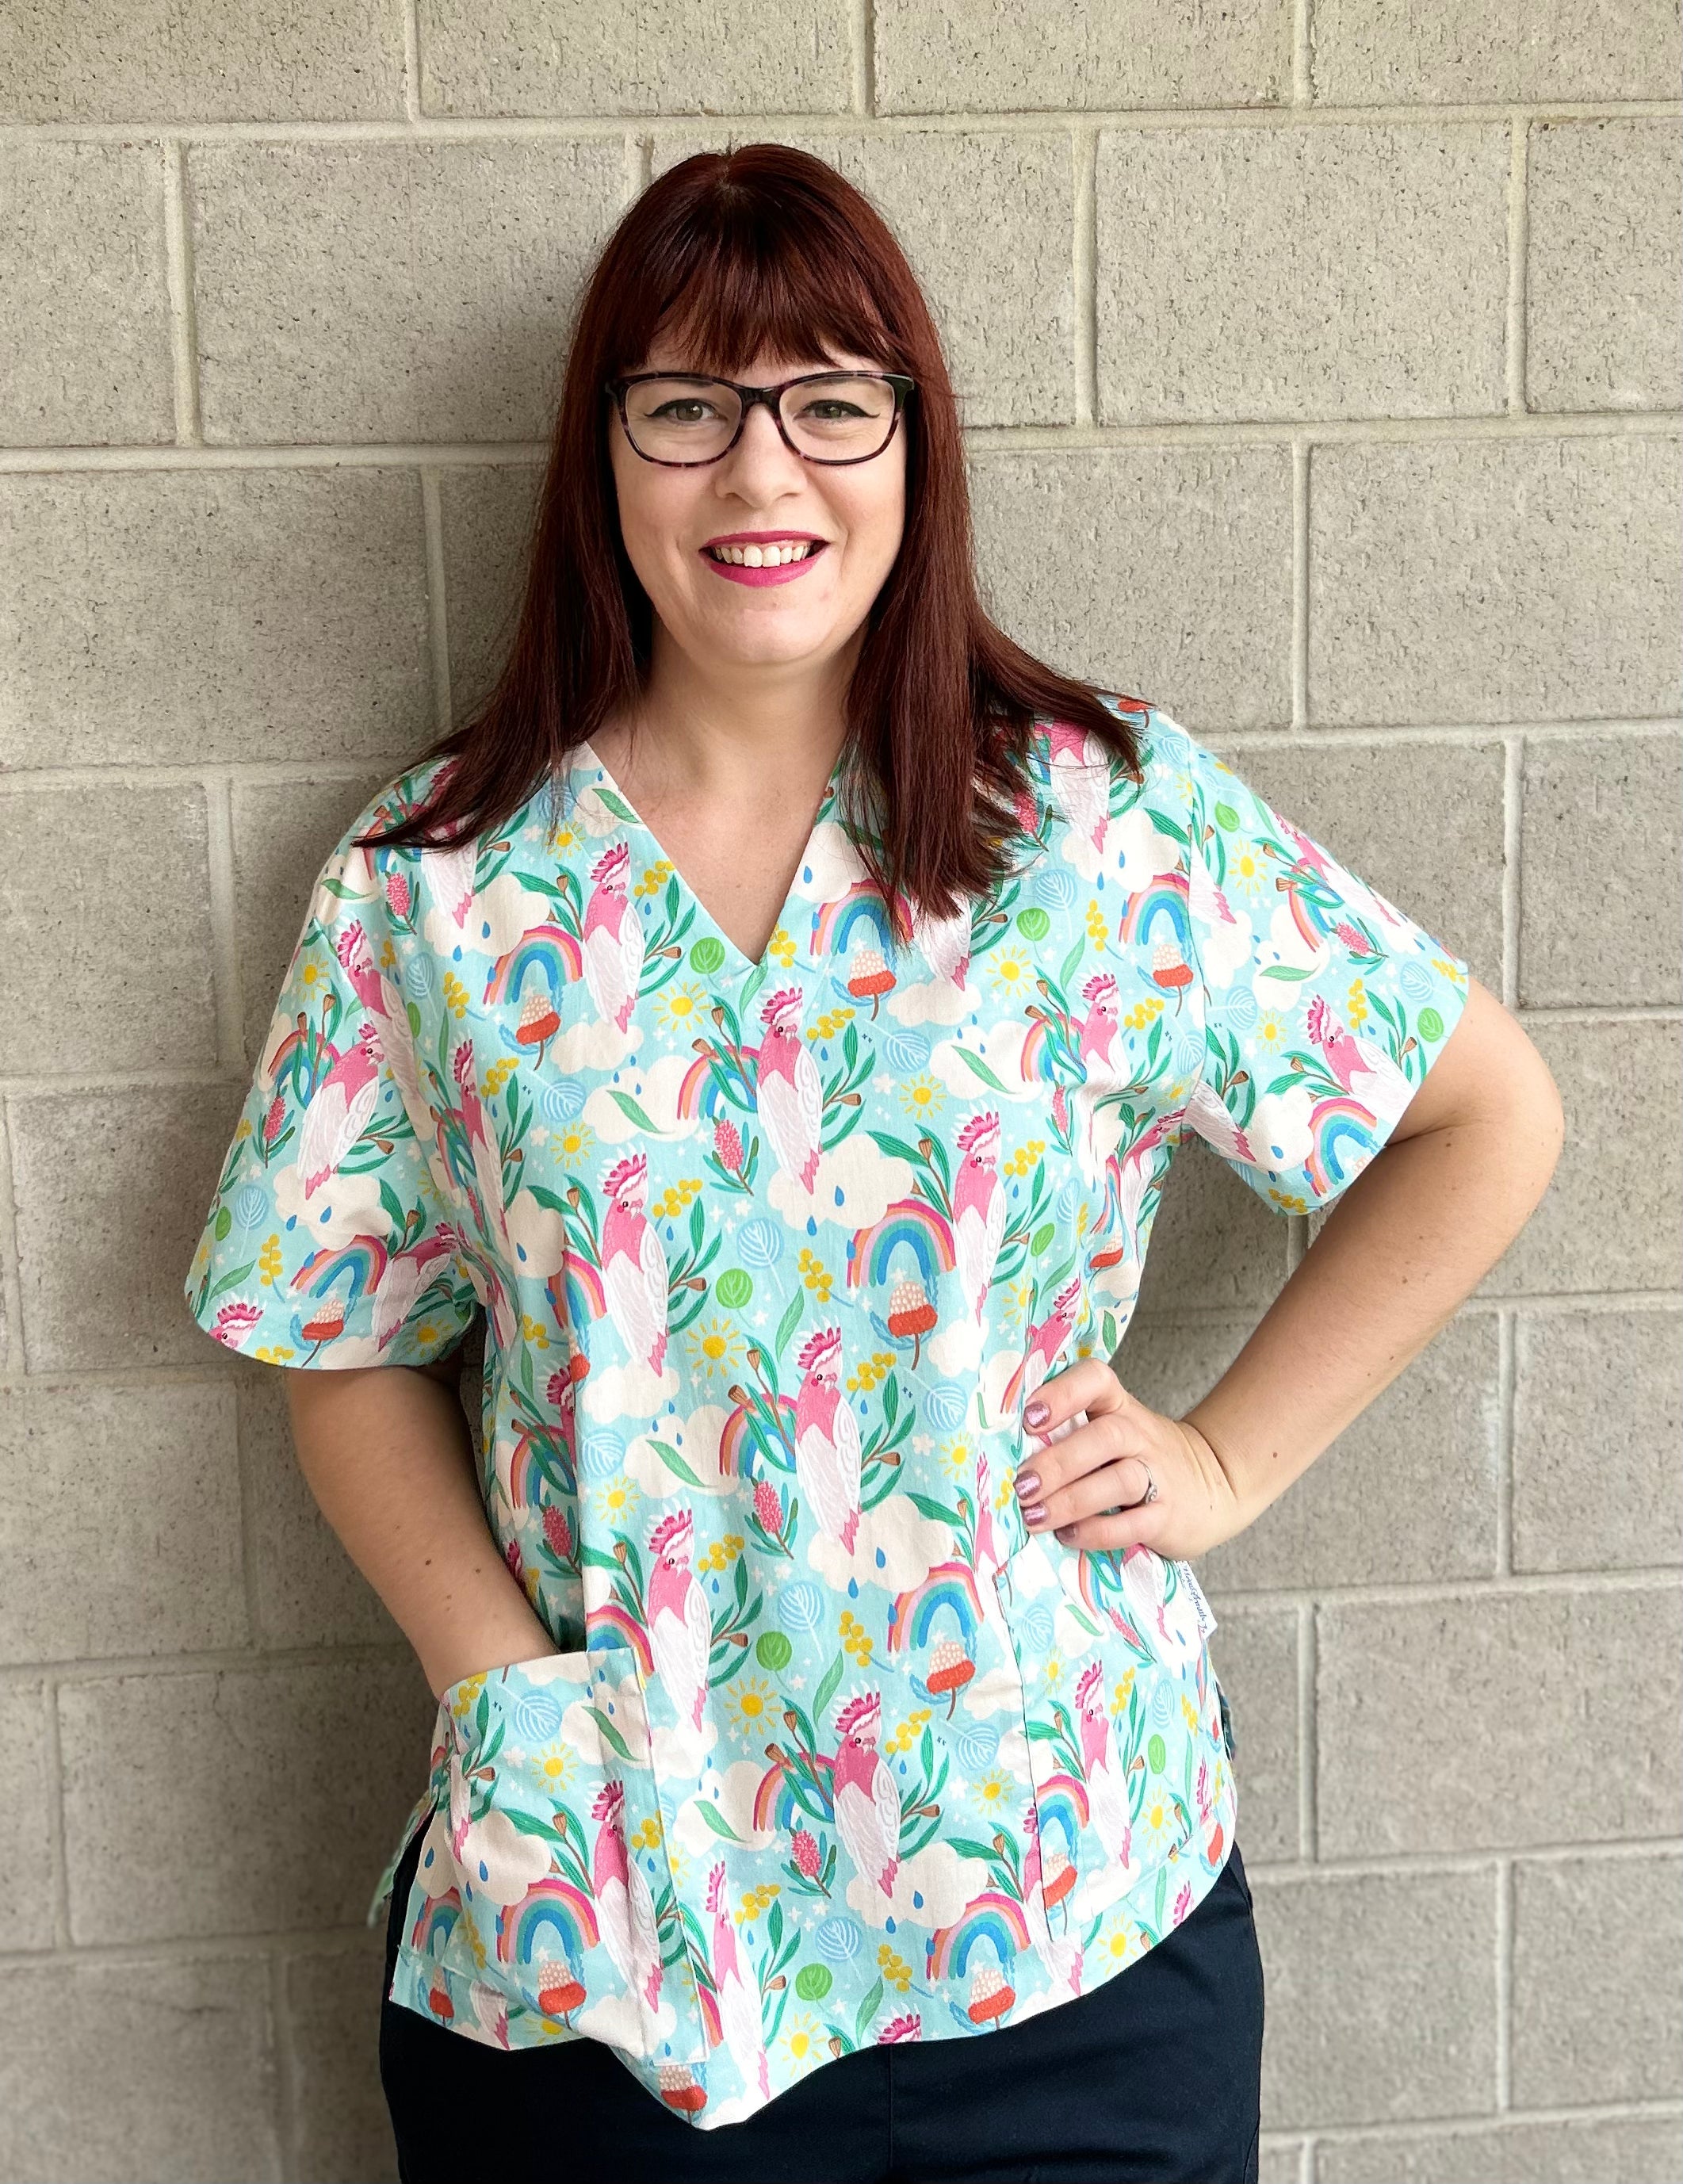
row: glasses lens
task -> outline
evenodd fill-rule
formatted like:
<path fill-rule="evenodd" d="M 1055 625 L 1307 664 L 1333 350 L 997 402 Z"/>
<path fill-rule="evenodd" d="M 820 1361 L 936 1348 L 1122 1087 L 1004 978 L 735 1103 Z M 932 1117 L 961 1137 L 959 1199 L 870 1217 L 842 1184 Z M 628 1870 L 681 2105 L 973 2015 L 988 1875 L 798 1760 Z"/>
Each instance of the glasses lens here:
<path fill-rule="evenodd" d="M 630 438 L 641 454 L 653 460 L 681 463 L 703 462 L 716 458 L 729 446 L 737 431 L 742 405 L 733 388 L 722 380 L 675 376 L 640 381 L 626 389 L 626 421 Z M 880 378 L 839 374 L 798 382 L 783 393 L 780 411 L 788 436 L 800 452 L 815 460 L 851 460 L 875 454 L 885 446 L 894 427 L 894 390 Z"/>
<path fill-rule="evenodd" d="M 791 438 L 800 451 L 816 460 L 848 460 L 874 454 L 886 444 L 894 418 L 894 393 L 891 386 L 878 377 L 836 376 L 801 382 L 787 389 L 781 398 L 782 418 Z"/>
<path fill-rule="evenodd" d="M 722 454 L 736 432 L 741 405 L 733 390 L 722 380 L 676 377 L 641 381 L 626 389 L 626 418 L 629 437 L 639 452 L 655 460 L 680 462 L 705 461 Z"/>

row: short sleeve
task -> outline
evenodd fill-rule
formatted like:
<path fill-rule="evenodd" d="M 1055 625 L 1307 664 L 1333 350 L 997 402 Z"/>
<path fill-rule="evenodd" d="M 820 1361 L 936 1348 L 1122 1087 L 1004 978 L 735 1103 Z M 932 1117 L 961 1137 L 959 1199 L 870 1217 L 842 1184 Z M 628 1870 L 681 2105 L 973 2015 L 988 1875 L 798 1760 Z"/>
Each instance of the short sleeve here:
<path fill-rule="evenodd" d="M 447 1180 L 417 1076 L 410 1027 L 373 852 L 354 845 L 354 836 L 380 827 L 390 808 L 376 799 L 359 816 L 320 870 L 183 1288 L 192 1318 L 218 1341 L 259 1361 L 288 1366 L 344 1368 L 423 1363 L 446 1353 L 471 1323 L 478 1303 L 464 1253 L 465 1233 L 446 1195 Z"/>
<path fill-rule="evenodd" d="M 1189 831 L 1189 925 L 1204 1005 L 1201 1072 L 1184 1111 L 1184 1128 L 1204 1139 L 1259 1196 L 1284 1213 L 1301 1213 L 1329 1206 L 1380 1150 L 1457 1022 L 1468 999 L 1468 965 L 1267 802 L 1223 761 L 1169 722 L 1165 755 L 1179 777 Z"/>

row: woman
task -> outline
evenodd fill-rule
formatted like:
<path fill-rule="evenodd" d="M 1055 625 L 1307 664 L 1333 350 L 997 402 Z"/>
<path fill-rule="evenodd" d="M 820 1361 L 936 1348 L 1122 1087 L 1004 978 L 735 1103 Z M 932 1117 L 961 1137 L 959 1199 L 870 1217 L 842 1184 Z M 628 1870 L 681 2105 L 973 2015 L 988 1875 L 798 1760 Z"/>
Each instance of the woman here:
<path fill-rule="evenodd" d="M 977 604 L 956 410 L 928 309 L 876 211 L 824 164 L 762 145 L 675 166 L 625 216 L 583 296 L 509 666 L 480 713 L 371 800 L 322 870 L 187 1289 L 200 1324 L 288 1375 L 298 1454 L 324 1512 L 413 1643 L 440 1702 L 429 1780 L 392 1858 L 381 2062 L 404 2178 L 1255 2178 L 1262 1994 L 1226 1721 L 1191 1561 L 1254 1519 L 1431 1338 L 1516 1233 L 1547 1183 L 1562 1135 L 1554 1086 L 1523 1033 L 1459 960 L 1277 813 L 1153 705 L 1060 677 L 1010 644 Z M 1180 1419 L 1139 1402 L 1107 1365 L 1128 1322 L 1164 1173 L 1190 1129 L 1281 1211 L 1343 1205 L 1218 1387 Z M 488 1353 L 477 1464 L 452 1392 L 459 1340 L 483 1308 Z"/>

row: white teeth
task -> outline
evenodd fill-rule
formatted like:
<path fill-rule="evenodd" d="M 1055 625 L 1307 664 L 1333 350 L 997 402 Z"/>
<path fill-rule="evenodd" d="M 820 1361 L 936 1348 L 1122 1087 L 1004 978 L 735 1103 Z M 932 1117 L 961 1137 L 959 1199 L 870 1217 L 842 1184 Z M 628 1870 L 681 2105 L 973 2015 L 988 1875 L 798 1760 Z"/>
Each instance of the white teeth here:
<path fill-rule="evenodd" d="M 753 544 L 745 546 L 732 545 L 710 547 L 706 549 L 714 559 L 735 565 L 753 567 L 783 565 L 809 557 L 816 549 L 816 542 L 783 542 L 763 547 Z"/>

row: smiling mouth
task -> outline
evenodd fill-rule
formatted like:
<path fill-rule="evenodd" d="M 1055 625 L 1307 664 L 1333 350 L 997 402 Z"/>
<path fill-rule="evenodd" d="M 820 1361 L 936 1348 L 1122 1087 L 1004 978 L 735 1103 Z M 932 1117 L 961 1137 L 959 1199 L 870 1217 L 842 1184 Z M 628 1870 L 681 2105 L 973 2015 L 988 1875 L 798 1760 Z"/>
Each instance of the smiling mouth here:
<path fill-rule="evenodd" d="M 735 584 L 756 588 L 785 584 L 797 581 L 822 557 L 828 541 L 783 541 L 766 546 L 704 547 L 699 552 L 707 566 L 722 578 Z"/>

